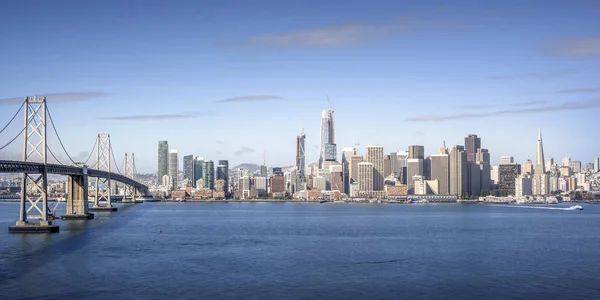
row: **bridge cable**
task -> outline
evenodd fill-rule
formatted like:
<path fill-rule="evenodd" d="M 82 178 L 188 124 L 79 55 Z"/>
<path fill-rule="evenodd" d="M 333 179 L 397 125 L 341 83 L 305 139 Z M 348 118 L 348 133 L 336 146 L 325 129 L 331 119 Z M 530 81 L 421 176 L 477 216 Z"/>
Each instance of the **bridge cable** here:
<path fill-rule="evenodd" d="M 120 170 L 118 166 L 117 161 L 114 155 L 114 152 L 112 148 L 112 142 L 110 145 L 110 150 L 114 163 L 115 166 L 119 174 L 123 175 Z"/>
<path fill-rule="evenodd" d="M 0 134 L 12 123 L 19 113 L 23 108 L 25 104 L 25 102 L 23 102 L 19 109 L 11 119 L 5 127 L 0 130 Z"/>
<path fill-rule="evenodd" d="M 58 163 L 58 164 L 63 165 L 64 165 L 54 154 L 48 146 L 46 146 L 47 149 L 51 155 Z"/>
<path fill-rule="evenodd" d="M 52 126 L 62 148 L 71 162 L 75 165 L 77 165 L 77 164 L 71 157 L 65 148 L 59 135 L 57 131 L 51 115 L 49 110 L 47 106 L 46 105 L 46 110 L 50 119 Z"/>
<path fill-rule="evenodd" d="M 0 147 L 0 150 L 2 150 L 8 146 L 14 141 L 24 132 L 27 127 L 24 127 L 19 133 L 19 134 L 12 139 L 6 144 L 4 146 Z"/>
<path fill-rule="evenodd" d="M 97 138 L 95 142 L 95 143 L 91 151 L 90 150 L 90 154 L 87 159 L 84 163 L 84 165 L 86 165 L 92 156 L 93 152 L 94 154 L 94 149 L 96 148 L 97 142 Z"/>

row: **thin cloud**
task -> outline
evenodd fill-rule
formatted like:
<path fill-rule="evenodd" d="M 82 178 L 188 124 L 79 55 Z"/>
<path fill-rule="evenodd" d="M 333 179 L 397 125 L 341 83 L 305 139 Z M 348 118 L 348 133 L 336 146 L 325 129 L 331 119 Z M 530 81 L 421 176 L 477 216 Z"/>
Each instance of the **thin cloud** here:
<path fill-rule="evenodd" d="M 591 36 L 589 37 L 585 37 L 566 39 L 549 42 L 541 45 L 540 50 L 543 54 L 557 56 L 589 57 L 600 56 L 600 36 Z"/>
<path fill-rule="evenodd" d="M 225 99 L 219 100 L 214 102 L 220 103 L 239 102 L 252 102 L 265 101 L 281 99 L 281 97 L 272 95 L 252 95 L 250 96 L 244 96 Z"/>
<path fill-rule="evenodd" d="M 224 144 L 224 142 L 220 140 L 217 140 L 216 143 L 219 144 Z"/>
<path fill-rule="evenodd" d="M 540 100 L 538 101 L 534 101 L 522 102 L 507 104 L 501 104 L 479 105 L 469 105 L 461 106 L 458 108 L 463 109 L 478 109 L 497 108 L 511 106 L 517 107 L 532 106 L 539 105 L 547 103 L 548 102 Z"/>
<path fill-rule="evenodd" d="M 255 36 L 241 42 L 241 45 L 250 46 L 283 47 L 346 47 L 355 45 L 379 38 L 413 30 L 428 28 L 450 28 L 462 25 L 460 24 L 451 22 L 439 21 L 439 17 L 433 21 L 405 16 L 392 21 L 381 23 L 349 23 L 294 30 L 279 33 Z"/>
<path fill-rule="evenodd" d="M 581 88 L 577 89 L 568 89 L 564 90 L 556 91 L 556 93 L 563 94 L 582 93 L 591 93 L 600 92 L 600 88 Z"/>
<path fill-rule="evenodd" d="M 162 120 L 183 119 L 187 119 L 196 118 L 202 115 L 214 115 L 209 113 L 191 113 L 189 114 L 158 114 L 136 115 L 118 116 L 104 117 L 96 118 L 102 120 L 127 120 L 136 121 L 157 120 Z"/>
<path fill-rule="evenodd" d="M 240 156 L 251 153 L 256 152 L 256 150 L 255 149 L 244 146 L 242 146 L 242 147 L 234 152 L 234 153 L 236 156 Z"/>
<path fill-rule="evenodd" d="M 46 97 L 47 102 L 58 103 L 85 101 L 95 98 L 104 96 L 111 95 L 110 93 L 100 92 L 65 92 L 63 93 L 49 93 L 35 94 L 37 95 Z M 17 97 L 0 99 L 0 105 L 4 105 L 21 104 L 24 100 L 25 96 L 21 97 Z M 32 94 L 27 96 L 33 96 Z"/>
<path fill-rule="evenodd" d="M 539 72 L 525 73 L 509 75 L 502 75 L 490 76 L 486 79 L 499 80 L 523 79 L 549 79 L 566 76 L 573 72 L 569 70 L 562 70 L 564 71 L 544 72 Z"/>
<path fill-rule="evenodd" d="M 519 109 L 515 109 L 501 110 L 492 112 L 476 113 L 470 113 L 447 115 L 425 115 L 407 119 L 407 121 L 418 122 L 432 122 L 459 119 L 482 118 L 505 115 L 528 114 L 558 111 L 579 110 L 595 108 L 600 107 L 600 99 L 596 100 L 569 102 L 558 105 L 550 105 L 539 107 Z"/>

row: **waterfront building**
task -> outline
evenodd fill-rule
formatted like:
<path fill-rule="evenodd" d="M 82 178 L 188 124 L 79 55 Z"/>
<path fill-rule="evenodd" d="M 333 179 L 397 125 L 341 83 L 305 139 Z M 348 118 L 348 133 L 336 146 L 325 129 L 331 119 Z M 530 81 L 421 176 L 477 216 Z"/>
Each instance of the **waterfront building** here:
<path fill-rule="evenodd" d="M 171 180 L 171 186 L 174 190 L 178 188 L 178 177 L 179 173 L 178 164 L 178 150 L 176 149 L 170 149 L 169 152 L 169 158 L 168 162 L 169 172 L 169 176 Z"/>
<path fill-rule="evenodd" d="M 383 180 L 385 176 L 384 173 L 384 146 L 367 146 L 366 151 L 366 161 L 372 163 L 373 167 L 373 182 L 372 191 L 383 191 Z"/>
<path fill-rule="evenodd" d="M 515 186 L 516 178 L 521 174 L 521 170 L 520 165 L 512 163 L 514 164 L 504 164 L 498 166 L 499 170 L 498 188 L 502 195 L 505 196 L 514 195 L 515 191 Z"/>
<path fill-rule="evenodd" d="M 218 161 L 217 170 L 217 174 L 216 178 L 217 180 L 222 179 L 224 182 L 226 189 L 224 190 L 225 196 L 229 196 L 229 165 L 228 160 L 220 160 Z"/>
<path fill-rule="evenodd" d="M 409 154 L 406 150 L 402 152 L 393 152 L 390 154 L 390 158 L 391 170 L 394 174 L 396 178 L 400 178 L 406 171 L 407 160 L 409 156 Z"/>
<path fill-rule="evenodd" d="M 372 195 L 373 189 L 373 172 L 374 168 L 373 163 L 369 162 L 362 162 L 358 164 L 358 181 L 359 185 L 360 195 L 368 197 Z"/>
<path fill-rule="evenodd" d="M 430 156 L 431 164 L 431 180 L 437 180 L 439 184 L 439 194 L 444 195 L 449 194 L 449 186 L 450 168 L 449 166 L 450 162 L 449 158 L 449 154 L 442 153 L 440 154 L 435 154 Z"/>
<path fill-rule="evenodd" d="M 305 182 L 306 174 L 305 147 L 306 134 L 304 133 L 304 129 L 302 129 L 301 133 L 297 136 L 296 143 L 296 169 L 298 170 L 298 174 L 297 175 L 300 181 L 301 182 Z M 266 177 L 266 173 L 264 176 Z"/>
<path fill-rule="evenodd" d="M 203 171 L 204 157 L 195 157 L 194 164 L 194 183 L 196 183 L 199 179 L 203 179 Z M 200 186 L 196 185 L 197 188 L 201 188 L 204 186 Z"/>
<path fill-rule="evenodd" d="M 164 175 L 169 175 L 168 162 L 169 150 L 167 141 L 159 141 L 158 144 L 158 169 L 157 174 L 159 181 L 162 179 Z"/>
<path fill-rule="evenodd" d="M 411 179 L 416 175 L 424 176 L 424 159 L 420 158 L 408 158 L 407 160 L 406 175 L 408 190 L 409 194 L 413 193 L 414 183 L 415 182 Z"/>
<path fill-rule="evenodd" d="M 344 190 L 343 192 L 348 195 L 350 194 L 350 188 L 351 178 L 350 173 L 351 163 L 351 159 L 355 154 L 356 156 L 356 149 L 351 147 L 347 147 L 342 149 L 342 164 L 343 180 Z"/>
<path fill-rule="evenodd" d="M 498 184 L 499 176 L 499 166 L 496 165 L 491 167 L 491 173 L 490 178 L 492 183 L 494 184 Z"/>
<path fill-rule="evenodd" d="M 350 182 L 357 182 L 358 180 L 358 164 L 362 162 L 363 162 L 363 157 L 360 155 L 352 155 L 350 157 L 349 172 Z"/>
<path fill-rule="evenodd" d="M 468 187 L 467 153 L 462 145 L 454 145 L 450 153 L 450 194 L 460 197 L 467 193 Z"/>
<path fill-rule="evenodd" d="M 533 181 L 533 195 L 544 195 L 549 194 L 549 177 L 546 173 L 545 166 L 545 161 L 544 157 L 542 137 L 541 133 L 541 129 L 539 129 L 538 134 L 537 148 L 536 159 L 536 164 L 534 172 Z"/>
<path fill-rule="evenodd" d="M 515 180 L 515 197 L 521 197 L 525 196 L 532 195 L 532 179 L 531 175 L 519 175 Z"/>

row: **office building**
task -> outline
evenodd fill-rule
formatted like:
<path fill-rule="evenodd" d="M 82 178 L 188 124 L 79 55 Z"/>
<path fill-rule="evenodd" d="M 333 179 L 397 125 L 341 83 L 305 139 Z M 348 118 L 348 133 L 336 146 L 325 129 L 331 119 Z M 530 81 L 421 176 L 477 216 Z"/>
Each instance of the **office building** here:
<path fill-rule="evenodd" d="M 176 149 L 172 149 L 170 150 L 169 151 L 169 157 L 168 162 L 169 172 L 168 174 L 171 180 L 171 186 L 174 190 L 178 188 L 178 171 L 179 173 L 178 164 L 178 150 Z"/>
<path fill-rule="evenodd" d="M 373 163 L 369 162 L 362 162 L 358 164 L 358 179 L 360 194 L 362 196 L 368 197 L 372 195 L 373 191 L 374 173 L 373 175 L 374 168 Z"/>
<path fill-rule="evenodd" d="M 194 170 L 194 166 L 193 155 L 187 155 L 183 157 L 183 178 L 184 180 L 188 180 L 189 182 L 194 181 L 194 173 L 193 175 Z"/>
<path fill-rule="evenodd" d="M 169 175 L 168 162 L 169 157 L 168 142 L 166 141 L 159 141 L 158 144 L 158 169 L 157 174 L 159 182 L 159 184 L 164 175 Z"/>
<path fill-rule="evenodd" d="M 600 159 L 599 157 L 595 157 L 594 159 L 594 163 L 593 170 L 595 172 L 599 172 L 600 170 Z"/>
<path fill-rule="evenodd" d="M 349 175 L 351 183 L 353 182 L 357 182 L 358 180 L 358 164 L 362 162 L 363 162 L 363 157 L 360 155 L 353 155 L 350 157 L 349 174 Z"/>
<path fill-rule="evenodd" d="M 343 192 L 348 195 L 350 194 L 349 187 L 350 189 L 351 178 L 350 174 L 351 160 L 352 156 L 356 155 L 356 149 L 351 147 L 347 148 L 343 148 L 342 151 L 342 164 L 343 180 L 344 190 Z"/>
<path fill-rule="evenodd" d="M 476 162 L 479 167 L 480 171 L 480 191 L 491 191 L 491 174 L 490 155 L 487 149 L 479 148 L 476 154 Z"/>
<path fill-rule="evenodd" d="M 324 110 L 323 109 L 321 119 L 321 134 L 320 138 L 321 140 L 320 149 L 319 168 L 323 169 L 323 163 L 326 161 L 336 161 L 336 148 L 334 136 L 335 129 L 334 128 L 334 109 Z"/>
<path fill-rule="evenodd" d="M 562 166 L 570 166 L 571 158 L 569 157 L 563 157 L 562 160 Z"/>
<path fill-rule="evenodd" d="M 194 161 L 194 184 L 196 184 L 199 179 L 203 179 L 203 171 L 204 157 L 196 157 Z M 194 187 L 198 188 L 202 188 L 204 186 L 197 186 L 197 185 Z"/>
<path fill-rule="evenodd" d="M 391 175 L 392 174 L 391 169 L 391 159 L 390 155 L 384 155 L 383 166 L 383 177 L 385 178 Z"/>
<path fill-rule="evenodd" d="M 408 158 L 411 159 L 424 159 L 424 146 L 418 145 L 410 145 L 409 148 L 409 153 Z"/>
<path fill-rule="evenodd" d="M 367 146 L 366 151 L 366 161 L 372 163 L 373 167 L 373 182 L 372 191 L 383 191 L 384 171 L 384 146 Z"/>
<path fill-rule="evenodd" d="M 211 160 L 205 160 L 203 164 L 203 172 L 204 188 L 213 189 L 214 189 L 215 177 L 214 170 L 214 162 Z"/>
<path fill-rule="evenodd" d="M 498 168 L 499 177 L 498 182 L 498 188 L 502 196 L 507 196 L 514 195 L 515 191 L 515 185 L 516 179 L 521 173 L 521 169 L 520 165 L 516 164 L 507 164 L 503 165 L 499 165 Z"/>
<path fill-rule="evenodd" d="M 549 178 L 546 173 L 545 167 L 545 163 L 542 138 L 541 130 L 540 128 L 538 132 L 537 149 L 535 167 L 533 179 L 533 195 L 544 195 L 549 194 Z"/>
<path fill-rule="evenodd" d="M 521 175 L 516 178 L 515 185 L 515 196 L 517 197 L 521 197 L 525 196 L 532 195 L 532 179 L 530 175 Z"/>
<path fill-rule="evenodd" d="M 403 151 L 405 152 L 393 152 L 390 154 L 391 166 L 391 170 L 394 174 L 396 178 L 400 178 L 406 171 L 407 160 L 409 156 L 409 152 Z"/>
<path fill-rule="evenodd" d="M 533 163 L 530 159 L 527 159 L 524 164 L 522 168 L 522 175 L 532 175 L 534 174 Z"/>
<path fill-rule="evenodd" d="M 220 160 L 218 161 L 217 170 L 217 175 L 216 180 L 222 179 L 224 182 L 226 189 L 224 190 L 226 198 L 229 194 L 229 165 L 228 160 Z"/>
<path fill-rule="evenodd" d="M 501 156 L 500 159 L 500 164 L 513 164 L 514 162 L 514 158 L 511 156 Z"/>
<path fill-rule="evenodd" d="M 498 184 L 499 176 L 499 166 L 496 165 L 491 167 L 491 173 L 490 178 L 492 183 L 494 184 Z"/>
<path fill-rule="evenodd" d="M 431 164 L 431 180 L 437 180 L 439 185 L 439 194 L 444 195 L 449 195 L 449 177 L 450 173 L 449 162 L 449 154 L 435 154 L 430 156 Z"/>
<path fill-rule="evenodd" d="M 467 153 L 462 145 L 454 145 L 450 153 L 450 195 L 457 195 L 457 197 L 463 197 L 467 193 L 468 187 Z"/>
<path fill-rule="evenodd" d="M 269 181 L 269 185 L 270 193 L 274 196 L 283 196 L 279 194 L 285 193 L 285 179 L 283 175 L 279 174 L 275 174 L 270 177 Z"/>
<path fill-rule="evenodd" d="M 475 134 L 469 134 L 465 139 L 465 150 L 467 154 L 467 161 L 473 162 L 476 160 L 476 156 L 477 150 L 481 148 L 481 139 Z"/>
<path fill-rule="evenodd" d="M 412 178 L 417 175 L 422 176 L 424 175 L 424 160 L 419 158 L 409 158 L 408 160 L 407 158 L 406 176 L 408 191 L 409 194 L 413 194 L 414 182 Z"/>
<path fill-rule="evenodd" d="M 582 165 L 581 161 L 576 160 L 572 160 L 569 164 L 569 166 L 574 174 L 576 174 L 581 173 Z"/>

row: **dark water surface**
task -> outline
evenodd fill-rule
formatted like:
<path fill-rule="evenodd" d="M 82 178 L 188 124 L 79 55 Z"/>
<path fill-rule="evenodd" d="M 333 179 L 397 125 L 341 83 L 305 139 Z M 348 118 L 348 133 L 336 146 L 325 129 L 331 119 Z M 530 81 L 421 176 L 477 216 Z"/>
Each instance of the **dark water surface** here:
<path fill-rule="evenodd" d="M 18 213 L 18 203 L 0 203 L 0 299 L 248 299 L 528 299 L 600 299 L 600 206 L 584 205 L 585 211 L 569 211 L 504 207 L 488 205 L 433 204 L 423 205 L 276 203 L 148 203 L 120 206 L 117 213 L 96 213 L 96 219 L 88 221 L 58 221 L 61 233 L 48 235 L 16 235 L 7 233 L 7 226 L 14 224 Z"/>

